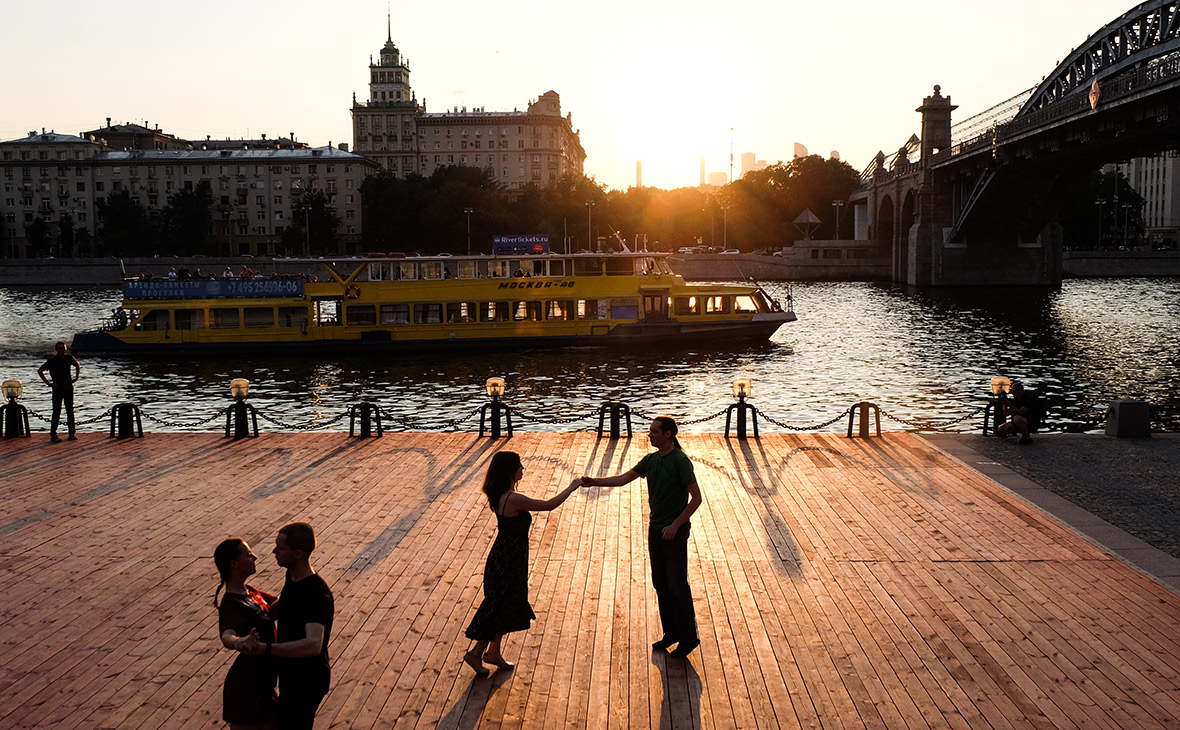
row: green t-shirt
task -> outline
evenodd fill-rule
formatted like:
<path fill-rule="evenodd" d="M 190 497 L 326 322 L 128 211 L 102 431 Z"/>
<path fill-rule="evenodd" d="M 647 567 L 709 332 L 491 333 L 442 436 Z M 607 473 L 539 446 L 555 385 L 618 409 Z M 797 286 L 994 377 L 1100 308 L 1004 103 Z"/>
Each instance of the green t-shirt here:
<path fill-rule="evenodd" d="M 646 455 L 632 470 L 647 480 L 651 527 L 662 528 L 671 525 L 682 512 L 689 502 L 690 497 L 687 486 L 695 481 L 692 462 L 682 450 L 675 448 L 664 457 L 657 451 Z"/>

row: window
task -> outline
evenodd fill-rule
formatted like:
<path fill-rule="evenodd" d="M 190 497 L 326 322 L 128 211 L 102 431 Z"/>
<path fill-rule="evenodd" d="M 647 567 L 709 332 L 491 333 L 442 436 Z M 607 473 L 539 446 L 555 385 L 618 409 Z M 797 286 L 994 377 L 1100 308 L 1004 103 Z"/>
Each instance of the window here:
<path fill-rule="evenodd" d="M 625 298 L 623 299 L 612 299 L 610 302 L 610 317 L 613 319 L 638 319 L 639 311 L 638 300 L 634 298 Z"/>
<path fill-rule="evenodd" d="M 278 322 L 280 327 L 295 327 L 302 328 L 306 327 L 307 321 L 307 311 L 305 307 L 280 307 L 278 310 Z"/>
<path fill-rule="evenodd" d="M 603 274 L 603 260 L 600 258 L 574 258 L 574 270 L 573 272 L 575 276 L 595 276 Z"/>
<path fill-rule="evenodd" d="M 459 302 L 446 304 L 447 322 L 452 323 L 460 323 L 473 322 L 477 320 L 478 305 L 473 302 Z"/>
<path fill-rule="evenodd" d="M 509 313 L 509 302 L 486 302 L 481 307 L 481 321 L 488 322 L 503 322 L 508 321 Z"/>
<path fill-rule="evenodd" d="M 419 324 L 429 324 L 442 322 L 442 305 L 437 303 L 417 303 L 413 305 L 414 323 Z"/>
<path fill-rule="evenodd" d="M 550 320 L 565 321 L 573 320 L 575 311 L 573 300 L 559 300 L 547 302 L 546 319 Z"/>
<path fill-rule="evenodd" d="M 539 301 L 522 301 L 515 303 L 513 311 L 513 319 L 516 321 L 542 321 L 543 303 Z"/>
<path fill-rule="evenodd" d="M 250 307 L 244 308 L 244 323 L 246 328 L 274 327 L 274 308 Z"/>
<path fill-rule="evenodd" d="M 734 313 L 753 313 L 757 311 L 757 306 L 753 298 L 748 295 L 742 295 L 734 297 Z"/>
<path fill-rule="evenodd" d="M 397 324 L 409 324 L 409 306 L 406 304 L 382 304 L 380 311 L 381 319 L 380 321 L 382 325 Z"/>
<path fill-rule="evenodd" d="M 594 320 L 602 319 L 606 319 L 606 300 L 599 300 L 592 299 L 588 300 L 578 300 L 577 305 L 577 315 L 578 319 Z"/>
<path fill-rule="evenodd" d="M 239 309 L 218 308 L 210 310 L 211 319 L 210 322 L 210 328 L 215 329 L 237 329 L 239 326 Z"/>
<path fill-rule="evenodd" d="M 726 297 L 719 296 L 704 297 L 705 312 L 715 314 L 719 313 L 724 314 L 729 314 L 729 303 Z"/>
<path fill-rule="evenodd" d="M 697 297 L 677 297 L 673 299 L 673 313 L 676 315 L 689 315 L 698 314 L 699 310 Z"/>
<path fill-rule="evenodd" d="M 346 324 L 349 326 L 371 326 L 376 324 L 376 309 L 374 305 L 353 305 L 346 307 Z"/>

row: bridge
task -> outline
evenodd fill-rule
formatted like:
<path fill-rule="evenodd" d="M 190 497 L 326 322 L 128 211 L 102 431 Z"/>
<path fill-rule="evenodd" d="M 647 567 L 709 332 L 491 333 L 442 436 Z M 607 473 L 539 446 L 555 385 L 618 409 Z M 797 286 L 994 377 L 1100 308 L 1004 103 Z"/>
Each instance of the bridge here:
<path fill-rule="evenodd" d="M 1176 148 L 1180 142 L 1180 6 L 1172 0 L 1148 0 L 1119 16 L 1089 37 L 1036 86 L 952 126 L 951 117 L 956 107 L 937 85 L 916 110 L 921 114 L 921 134 L 910 137 L 891 157 L 880 152 L 862 175 L 863 187 L 850 199 L 856 218 L 856 238 L 875 241 L 882 256 L 892 258 L 892 280 L 919 286 L 1012 285 L 1058 286 L 1061 281 L 1062 228 L 1056 216 L 1069 193 L 1069 181 L 1105 165 Z"/>

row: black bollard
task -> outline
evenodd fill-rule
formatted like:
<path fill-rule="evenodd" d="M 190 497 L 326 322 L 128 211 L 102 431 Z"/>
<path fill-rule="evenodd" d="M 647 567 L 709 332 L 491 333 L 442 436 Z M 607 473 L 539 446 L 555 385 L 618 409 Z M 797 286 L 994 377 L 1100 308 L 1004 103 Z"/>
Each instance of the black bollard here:
<path fill-rule="evenodd" d="M 141 414 L 136 403 L 119 403 L 112 409 L 110 433 L 109 437 L 120 439 L 135 437 L 143 437 Z"/>

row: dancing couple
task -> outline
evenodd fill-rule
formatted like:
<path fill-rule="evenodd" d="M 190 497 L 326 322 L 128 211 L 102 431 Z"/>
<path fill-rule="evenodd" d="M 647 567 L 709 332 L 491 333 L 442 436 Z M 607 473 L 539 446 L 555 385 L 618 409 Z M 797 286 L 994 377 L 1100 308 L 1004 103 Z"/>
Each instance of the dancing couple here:
<path fill-rule="evenodd" d="M 556 510 L 579 487 L 621 487 L 640 477 L 647 479 L 650 514 L 648 541 L 653 580 L 664 635 L 652 644 L 654 650 L 665 651 L 675 646 L 669 655 L 685 659 L 700 644 L 688 576 L 687 543 L 691 527 L 689 520 L 703 502 L 691 461 L 679 445 L 675 420 L 658 416 L 649 427 L 648 438 L 654 450 L 626 472 L 612 477 L 581 477 L 573 480 L 565 490 L 548 500 L 537 500 L 515 491 L 525 471 L 518 454 L 505 450 L 492 457 L 482 488 L 497 519 L 497 536 L 487 556 L 484 573 L 484 598 L 465 633 L 475 644 L 464 654 L 464 660 L 480 677 L 490 674 L 486 664 L 509 671 L 513 665 L 503 658 L 501 643 L 505 634 L 528 629 L 535 615 L 528 600 L 528 535 L 532 512 Z"/>

